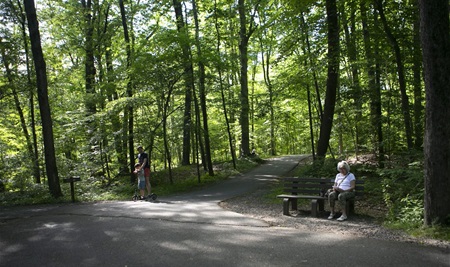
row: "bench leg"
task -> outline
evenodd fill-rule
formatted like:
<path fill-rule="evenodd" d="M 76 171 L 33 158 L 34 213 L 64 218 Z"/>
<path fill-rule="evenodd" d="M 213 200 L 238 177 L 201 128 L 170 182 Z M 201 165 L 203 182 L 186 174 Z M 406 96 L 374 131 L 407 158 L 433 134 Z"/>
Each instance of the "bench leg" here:
<path fill-rule="evenodd" d="M 347 215 L 355 214 L 354 213 L 354 203 L 355 205 L 354 199 L 349 199 L 351 200 L 347 200 L 346 203 L 346 207 Z"/>
<path fill-rule="evenodd" d="M 311 213 L 313 217 L 318 217 L 317 206 L 318 202 L 317 199 L 313 199 L 312 201 L 311 199 Z"/>
<path fill-rule="evenodd" d="M 284 198 L 283 201 L 283 215 L 290 216 L 289 209 L 289 198 Z"/>
<path fill-rule="evenodd" d="M 323 212 L 325 210 L 324 207 L 324 199 L 320 199 L 318 200 L 319 206 L 319 211 Z"/>
<path fill-rule="evenodd" d="M 291 202 L 292 210 L 298 210 L 298 204 L 297 206 L 298 202 L 298 199 L 291 199 Z"/>

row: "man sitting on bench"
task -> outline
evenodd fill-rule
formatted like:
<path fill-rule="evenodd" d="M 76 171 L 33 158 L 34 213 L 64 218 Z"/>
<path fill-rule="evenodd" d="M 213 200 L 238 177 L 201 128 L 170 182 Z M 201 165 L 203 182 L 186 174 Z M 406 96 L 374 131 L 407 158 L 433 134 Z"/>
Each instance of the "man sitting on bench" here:
<path fill-rule="evenodd" d="M 336 176 L 333 188 L 328 190 L 327 194 L 331 212 L 328 219 L 333 219 L 335 215 L 335 202 L 337 198 L 342 208 L 342 215 L 336 221 L 343 221 L 347 220 L 346 200 L 351 199 L 355 197 L 355 193 L 354 191 L 356 183 L 356 179 L 354 174 L 350 173 L 350 167 L 346 161 L 342 161 L 337 164 L 337 169 L 339 172 Z"/>

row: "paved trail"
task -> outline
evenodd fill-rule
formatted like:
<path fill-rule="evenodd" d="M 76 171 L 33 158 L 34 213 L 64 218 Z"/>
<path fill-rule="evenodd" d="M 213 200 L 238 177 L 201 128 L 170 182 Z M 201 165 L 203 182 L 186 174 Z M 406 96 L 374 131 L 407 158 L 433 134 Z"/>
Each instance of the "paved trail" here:
<path fill-rule="evenodd" d="M 13 208 L 0 207 L 0 266 L 336 266 L 337 261 L 341 262 L 340 266 L 450 266 L 450 255 L 448 250 L 421 246 L 420 245 L 325 233 L 321 234 L 302 231 L 297 229 L 272 227 L 263 221 L 221 209 L 217 204 L 219 201 L 254 190 L 265 183 L 282 175 L 296 166 L 303 156 L 288 156 L 274 159 L 244 175 L 235 177 L 204 190 L 167 198 L 161 197 L 157 203 L 139 202 L 113 202 L 81 204 L 55 205 Z"/>

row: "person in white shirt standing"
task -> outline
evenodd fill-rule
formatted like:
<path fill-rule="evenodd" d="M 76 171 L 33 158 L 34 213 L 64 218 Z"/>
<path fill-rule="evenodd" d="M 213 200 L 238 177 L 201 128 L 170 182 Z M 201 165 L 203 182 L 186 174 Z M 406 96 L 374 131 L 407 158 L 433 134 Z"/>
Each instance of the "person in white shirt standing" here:
<path fill-rule="evenodd" d="M 328 199 L 331 211 L 328 219 L 333 219 L 335 215 L 335 201 L 338 200 L 340 205 L 342 209 L 342 215 L 336 221 L 343 221 L 347 220 L 346 200 L 351 199 L 355 197 L 355 193 L 354 191 L 356 183 L 356 179 L 353 173 L 350 173 L 350 167 L 346 161 L 342 161 L 337 164 L 337 169 L 339 172 L 336 176 L 333 188 L 329 190 L 328 195 Z"/>

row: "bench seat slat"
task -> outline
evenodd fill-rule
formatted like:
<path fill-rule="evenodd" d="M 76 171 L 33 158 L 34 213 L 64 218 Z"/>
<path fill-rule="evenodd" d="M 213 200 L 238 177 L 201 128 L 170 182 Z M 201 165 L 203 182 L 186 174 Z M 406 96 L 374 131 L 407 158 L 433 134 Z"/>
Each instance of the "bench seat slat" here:
<path fill-rule="evenodd" d="M 322 187 L 332 188 L 330 187 L 334 184 L 333 183 L 321 184 L 306 184 L 301 183 L 297 184 L 285 184 L 284 187 L 287 188 L 299 187 L 306 188 L 324 188 Z"/>
<path fill-rule="evenodd" d="M 284 180 L 282 181 L 289 182 L 315 182 L 319 181 L 328 182 L 331 180 L 327 178 L 300 178 L 300 179 L 296 177 L 286 177 L 282 179 Z"/>
<path fill-rule="evenodd" d="M 277 195 L 277 198 L 285 198 L 302 199 L 322 199 L 326 200 L 327 199 L 326 197 L 322 197 L 318 195 L 314 196 L 315 195 L 291 195 L 283 194 L 281 195 Z"/>
<path fill-rule="evenodd" d="M 299 194 L 319 195 L 320 195 L 320 190 L 318 189 L 293 189 L 291 190 L 284 190 L 284 193 L 288 193 L 292 195 Z"/>

